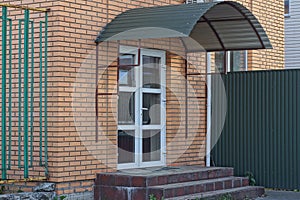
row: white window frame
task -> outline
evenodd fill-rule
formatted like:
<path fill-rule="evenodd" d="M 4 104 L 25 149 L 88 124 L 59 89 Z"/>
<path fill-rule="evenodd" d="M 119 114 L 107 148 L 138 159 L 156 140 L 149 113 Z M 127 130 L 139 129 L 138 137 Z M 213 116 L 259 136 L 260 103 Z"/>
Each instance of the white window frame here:
<path fill-rule="evenodd" d="M 231 55 L 233 51 L 228 51 L 227 54 L 227 59 L 226 57 L 227 61 L 227 72 L 235 72 L 231 70 Z M 248 71 L 248 51 L 246 50 L 244 50 L 244 55 L 245 55 L 244 59 L 245 65 L 244 67 L 245 71 Z M 241 51 L 243 51 L 242 49 Z"/>

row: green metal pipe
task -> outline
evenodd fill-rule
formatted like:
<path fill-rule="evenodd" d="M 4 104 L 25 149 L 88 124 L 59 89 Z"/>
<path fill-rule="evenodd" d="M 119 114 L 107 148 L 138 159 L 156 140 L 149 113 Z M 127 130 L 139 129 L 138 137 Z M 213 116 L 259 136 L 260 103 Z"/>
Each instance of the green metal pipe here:
<path fill-rule="evenodd" d="M 49 12 L 50 10 L 50 8 L 37 8 L 25 6 L 16 5 L 8 3 L 0 3 L 0 7 L 6 7 L 19 9 L 21 10 L 25 10 L 25 9 L 38 12 Z"/>
<path fill-rule="evenodd" d="M 47 176 L 48 174 L 48 122 L 47 113 L 48 97 L 47 99 L 48 94 L 47 90 L 48 86 L 48 58 L 47 60 L 48 53 L 47 55 L 48 49 L 48 16 L 46 12 L 45 17 L 45 21 L 40 21 L 40 45 L 39 43 L 40 51 L 40 57 L 39 55 L 40 63 L 40 75 L 39 73 L 40 79 L 39 83 L 40 87 L 40 99 L 39 97 L 40 113 L 39 112 L 40 119 L 39 121 L 40 125 L 40 157 L 40 166 L 45 166 L 45 172 Z M 44 161 L 44 165 L 43 162 L 43 107 L 44 109 Z M 44 41 L 45 45 L 44 54 L 43 53 L 43 23 L 45 26 L 44 37 Z M 44 65 L 44 92 L 43 89 L 43 63 Z M 44 107 L 43 104 L 43 91 L 44 93 Z M 43 61 L 43 57 L 44 59 L 44 64 Z"/>
<path fill-rule="evenodd" d="M 43 129 L 42 116 L 43 106 L 42 102 L 43 94 L 42 86 L 43 80 L 43 45 L 42 47 L 43 34 L 42 30 L 43 26 L 43 22 L 41 21 L 40 20 L 39 33 L 39 46 L 40 50 L 39 57 L 39 78 L 39 158 L 40 156 L 39 163 L 41 167 L 43 165 L 42 160 L 42 133 Z"/>
<path fill-rule="evenodd" d="M 25 10 L 24 17 L 24 178 L 28 178 L 29 169 L 28 162 L 28 75 L 29 55 L 28 57 L 29 49 L 29 10 Z"/>
<path fill-rule="evenodd" d="M 44 51 L 45 63 L 44 69 L 45 77 L 45 86 L 44 90 L 45 94 L 44 111 L 45 131 L 45 136 L 44 140 L 45 146 L 45 164 L 46 176 L 48 176 L 48 120 L 47 115 L 48 95 L 48 53 L 47 55 L 48 49 L 48 14 L 46 11 L 45 16 L 45 53 Z"/>
<path fill-rule="evenodd" d="M 7 29 L 7 7 L 2 7 L 2 146 L 2 173 L 2 178 L 4 181 L 7 177 L 6 154 L 6 47 L 7 43 L 6 39 Z"/>
<path fill-rule="evenodd" d="M 30 110 L 30 167 L 34 166 L 33 165 L 33 142 L 34 124 L 34 115 L 33 117 L 34 109 L 34 24 L 32 20 L 31 23 L 31 88 L 30 93 L 31 91 Z"/>
<path fill-rule="evenodd" d="M 18 29 L 18 168 L 21 168 L 21 125 L 22 119 L 21 115 L 22 107 L 22 75 L 22 46 L 21 48 L 22 42 L 22 36 L 21 38 L 22 32 L 22 24 L 23 20 L 21 19 L 19 20 Z"/>
<path fill-rule="evenodd" d="M 9 115 L 9 127 L 8 129 L 9 135 L 8 160 L 8 168 L 10 171 L 11 167 L 11 161 L 12 143 L 12 19 L 8 19 L 9 21 L 9 109 L 8 107 Z"/>

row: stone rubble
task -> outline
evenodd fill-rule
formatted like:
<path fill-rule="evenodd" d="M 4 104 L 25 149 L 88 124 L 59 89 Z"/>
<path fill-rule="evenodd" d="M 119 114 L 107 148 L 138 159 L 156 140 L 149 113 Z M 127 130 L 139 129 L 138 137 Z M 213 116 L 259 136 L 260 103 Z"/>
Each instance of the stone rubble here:
<path fill-rule="evenodd" d="M 8 194 L 0 195 L 0 200 L 51 200 L 55 199 L 56 195 L 55 190 L 55 184 L 53 183 L 42 183 L 34 188 L 33 191 L 34 192 L 25 192 L 13 194 Z"/>

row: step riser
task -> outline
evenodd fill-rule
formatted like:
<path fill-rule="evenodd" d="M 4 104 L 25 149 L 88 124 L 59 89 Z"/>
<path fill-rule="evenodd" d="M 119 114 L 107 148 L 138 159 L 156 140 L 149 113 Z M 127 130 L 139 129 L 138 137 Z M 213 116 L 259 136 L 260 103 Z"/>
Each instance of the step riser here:
<path fill-rule="evenodd" d="M 251 187 L 247 186 L 249 187 L 243 187 L 235 189 L 237 190 L 231 191 L 223 190 L 223 191 L 216 194 L 215 192 L 210 192 L 209 195 L 206 193 L 198 194 L 194 195 L 177 197 L 173 198 L 167 198 L 164 200 L 187 200 L 185 199 L 192 200 L 197 200 L 202 199 L 209 200 L 224 199 L 224 195 L 226 196 L 230 195 L 231 199 L 237 200 L 254 199 L 255 199 L 264 195 L 265 192 L 263 187 Z"/>
<path fill-rule="evenodd" d="M 186 182 L 218 178 L 233 176 L 233 168 L 221 168 L 223 169 L 218 169 L 196 172 L 184 173 L 178 174 L 161 176 L 153 177 L 129 176 L 124 175 L 104 174 L 98 174 L 96 179 L 95 184 L 101 186 L 101 185 L 106 186 L 112 186 L 135 187 L 144 187 L 169 184 Z"/>
<path fill-rule="evenodd" d="M 249 183 L 247 178 L 234 178 L 233 180 L 229 180 L 202 184 L 190 186 L 174 188 L 170 189 L 157 189 L 142 187 L 136 187 L 134 188 L 130 187 L 108 186 L 98 186 L 94 190 L 98 192 L 95 196 L 100 194 L 100 197 L 94 198 L 97 199 L 109 200 L 120 199 L 129 200 L 134 199 L 132 200 L 148 199 L 149 195 L 153 194 L 157 199 L 161 199 L 162 197 L 167 198 L 192 194 L 211 191 L 219 190 L 228 189 L 245 186 L 248 186 Z"/>
<path fill-rule="evenodd" d="M 249 182 L 247 178 L 236 178 L 232 180 L 231 180 L 215 182 L 211 183 L 206 183 L 197 185 L 189 186 L 185 186 L 176 188 L 168 189 L 157 189 L 149 188 L 148 192 L 149 194 L 153 194 L 157 197 L 161 197 L 168 198 L 172 197 L 181 196 L 198 193 L 219 190 L 235 188 L 239 187 L 248 186 Z"/>
<path fill-rule="evenodd" d="M 146 188 L 132 188 L 124 187 L 104 186 L 96 186 L 94 189 L 94 199 L 97 200 L 114 200 L 118 199 L 123 200 L 141 200 L 148 199 L 148 194 Z"/>

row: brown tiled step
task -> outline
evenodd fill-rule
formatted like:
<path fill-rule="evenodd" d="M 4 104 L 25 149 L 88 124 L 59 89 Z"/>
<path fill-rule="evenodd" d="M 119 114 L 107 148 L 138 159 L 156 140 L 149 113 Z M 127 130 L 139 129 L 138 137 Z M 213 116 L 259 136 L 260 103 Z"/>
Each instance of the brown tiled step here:
<path fill-rule="evenodd" d="M 247 186 L 249 185 L 248 178 L 240 177 L 226 177 L 224 178 L 211 179 L 203 180 L 186 182 L 171 184 L 167 184 L 165 185 L 148 187 L 148 192 L 149 196 L 150 194 L 154 195 L 157 199 L 161 199 L 162 197 L 166 198 L 182 196 L 192 194 L 211 191 L 229 189 L 239 187 Z"/>
<path fill-rule="evenodd" d="M 241 200 L 248 199 L 246 200 L 255 199 L 258 197 L 261 197 L 265 192 L 263 187 L 255 186 L 244 186 L 246 187 L 233 188 L 231 189 L 219 190 L 207 192 L 195 194 L 183 196 L 170 198 L 165 198 L 165 200 L 215 200 L 222 199 L 222 197 L 229 196 L 234 200 Z"/>
<path fill-rule="evenodd" d="M 184 168 L 184 170 L 180 169 L 177 170 L 176 168 L 172 170 L 151 171 L 148 175 L 147 173 L 143 174 L 142 172 L 137 174 L 135 173 L 130 173 L 130 171 L 126 172 L 104 173 L 98 174 L 96 179 L 95 184 L 99 186 L 103 185 L 106 186 L 112 186 L 135 187 L 144 187 L 161 185 L 194 181 L 209 179 L 221 178 L 224 177 L 233 176 L 233 168 L 221 168 L 217 167 L 205 168 L 198 166 L 189 166 Z"/>

